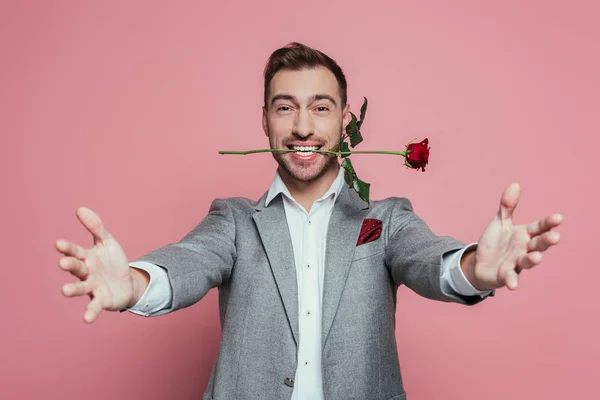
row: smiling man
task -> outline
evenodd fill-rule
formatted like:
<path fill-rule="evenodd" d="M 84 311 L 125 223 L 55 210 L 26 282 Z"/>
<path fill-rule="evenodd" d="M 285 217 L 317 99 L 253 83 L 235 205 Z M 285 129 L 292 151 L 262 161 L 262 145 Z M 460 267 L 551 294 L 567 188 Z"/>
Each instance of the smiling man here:
<path fill-rule="evenodd" d="M 65 296 L 91 296 L 83 319 L 91 324 L 103 310 L 124 310 L 151 317 L 167 313 L 195 304 L 212 288 L 218 287 L 222 337 L 220 349 L 203 399 L 405 399 L 395 339 L 395 314 L 398 286 L 405 285 L 424 297 L 441 301 L 475 305 L 499 287 L 517 288 L 519 271 L 538 265 L 543 251 L 559 242 L 559 233 L 551 230 L 563 221 L 559 213 L 522 225 L 512 225 L 512 214 L 519 200 L 520 187 L 513 183 L 504 190 L 497 213 L 476 243 L 466 244 L 446 236 L 436 236 L 414 212 L 407 198 L 391 198 L 366 204 L 346 185 L 336 157 L 313 150 L 335 148 L 350 118 L 346 80 L 340 67 L 327 55 L 301 44 L 293 43 L 272 53 L 265 70 L 263 128 L 272 148 L 294 150 L 298 152 L 274 153 L 278 168 L 270 188 L 258 201 L 236 198 L 214 200 L 207 217 L 177 243 L 169 244 L 131 262 L 94 212 L 84 207 L 77 210 L 78 218 L 93 236 L 95 245 L 88 249 L 60 238 L 55 245 L 63 255 L 58 264 L 81 281 L 63 285 Z"/>

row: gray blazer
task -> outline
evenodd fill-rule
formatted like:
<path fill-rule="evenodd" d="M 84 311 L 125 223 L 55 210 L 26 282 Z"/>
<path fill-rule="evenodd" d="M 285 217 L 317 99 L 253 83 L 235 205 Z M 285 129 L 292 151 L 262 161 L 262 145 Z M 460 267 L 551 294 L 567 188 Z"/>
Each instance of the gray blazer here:
<path fill-rule="evenodd" d="M 292 245 L 281 194 L 265 207 L 266 194 L 257 202 L 244 198 L 218 199 L 214 201 L 206 218 L 179 242 L 162 247 L 138 259 L 159 265 L 166 268 L 173 292 L 172 306 L 156 315 L 174 311 L 197 303 L 212 287 L 218 287 L 222 339 L 218 355 L 203 400 L 290 399 L 297 364 L 298 326 L 298 294 Z M 463 248 L 465 244 L 449 237 L 435 235 L 420 218 L 413 213 L 410 201 L 405 198 L 390 198 L 368 205 L 344 184 L 333 210 L 328 231 L 324 277 L 322 321 L 322 367 L 325 399 L 405 399 L 395 338 L 396 289 L 403 284 L 422 296 L 435 300 L 473 304 L 481 300 L 478 295 L 470 298 L 446 296 L 440 289 L 440 266 L 443 253 Z M 364 218 L 375 218 L 384 222 L 381 238 L 366 244 L 355 246 Z"/>

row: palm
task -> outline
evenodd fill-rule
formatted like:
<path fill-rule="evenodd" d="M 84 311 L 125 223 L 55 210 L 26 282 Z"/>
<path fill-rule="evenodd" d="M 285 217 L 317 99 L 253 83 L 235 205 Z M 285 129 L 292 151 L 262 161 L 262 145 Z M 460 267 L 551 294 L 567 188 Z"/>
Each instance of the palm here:
<path fill-rule="evenodd" d="M 124 252 L 118 243 L 114 238 L 111 237 L 95 244 L 93 248 L 89 250 L 87 260 L 90 272 L 88 279 L 95 284 L 93 295 L 101 300 L 103 308 L 109 310 L 117 310 L 122 308 L 130 299 L 132 292 L 132 280 L 129 271 L 128 261 Z"/>
<path fill-rule="evenodd" d="M 80 282 L 64 284 L 63 292 L 67 297 L 87 295 L 91 298 L 84 316 L 85 322 L 93 322 L 102 310 L 117 310 L 127 307 L 132 299 L 134 291 L 134 284 L 126 255 L 119 244 L 106 230 L 101 220 L 93 211 L 86 208 L 80 208 L 76 214 L 82 224 L 92 235 L 94 239 L 94 246 L 88 250 L 78 245 L 65 240 L 57 240 L 56 245 L 57 249 L 66 256 L 59 261 L 60 267 L 80 279 Z"/>
<path fill-rule="evenodd" d="M 510 289 L 516 289 L 518 285 L 518 275 L 522 269 L 530 269 L 541 261 L 543 252 L 549 247 L 558 243 L 560 238 L 559 233 L 551 230 L 562 222 L 562 215 L 554 214 L 527 224 L 513 225 L 512 216 L 520 197 L 520 186 L 512 184 L 503 192 L 499 211 L 480 237 L 475 255 L 475 275 L 478 287 L 482 289 L 494 289 L 505 285 Z"/>
<path fill-rule="evenodd" d="M 503 224 L 501 218 L 495 217 L 493 221 L 489 224 L 479 240 L 476 252 L 476 259 L 479 265 L 486 267 L 481 269 L 482 274 L 481 278 L 495 287 L 502 286 L 502 277 L 503 265 L 515 265 L 520 255 L 524 253 L 524 244 L 528 238 L 525 238 L 526 233 L 522 226 L 513 226 L 511 222 Z"/>

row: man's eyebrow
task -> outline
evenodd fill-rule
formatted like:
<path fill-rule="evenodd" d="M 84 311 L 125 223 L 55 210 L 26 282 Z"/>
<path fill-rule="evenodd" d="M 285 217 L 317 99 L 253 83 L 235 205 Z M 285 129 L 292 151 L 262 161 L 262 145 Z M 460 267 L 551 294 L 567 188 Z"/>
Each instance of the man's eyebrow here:
<path fill-rule="evenodd" d="M 273 98 L 271 100 L 271 105 L 273 105 L 276 101 L 281 100 L 286 100 L 291 101 L 297 103 L 297 101 L 296 97 L 288 94 L 280 94 L 273 96 Z"/>
<path fill-rule="evenodd" d="M 316 94 L 311 97 L 310 100 L 311 103 L 316 101 L 323 100 L 327 100 L 331 102 L 334 106 L 337 106 L 337 103 L 333 97 L 327 94 Z M 272 106 L 276 101 L 281 100 L 286 100 L 298 103 L 298 101 L 296 97 L 288 94 L 279 94 L 272 97 L 271 104 Z"/>
<path fill-rule="evenodd" d="M 335 100 L 332 96 L 325 94 L 316 94 L 318 95 L 314 95 L 311 99 L 311 103 L 312 102 L 320 100 L 328 100 L 335 106 L 337 106 L 337 104 Z"/>

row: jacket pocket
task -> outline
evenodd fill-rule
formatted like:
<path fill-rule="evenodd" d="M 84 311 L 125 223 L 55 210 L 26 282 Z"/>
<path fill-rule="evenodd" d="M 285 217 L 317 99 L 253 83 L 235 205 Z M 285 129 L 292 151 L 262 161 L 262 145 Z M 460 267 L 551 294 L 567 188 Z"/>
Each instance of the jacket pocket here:
<path fill-rule="evenodd" d="M 380 238 L 376 240 L 365 244 L 357 246 L 354 252 L 353 259 L 352 261 L 355 261 L 370 257 L 381 253 L 385 251 L 385 246 L 383 240 Z"/>

